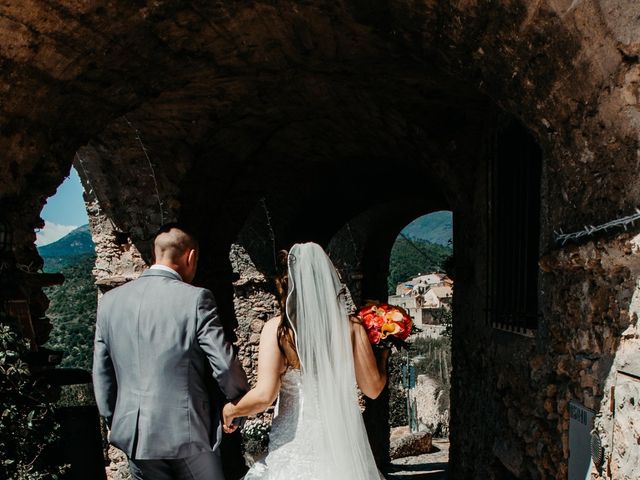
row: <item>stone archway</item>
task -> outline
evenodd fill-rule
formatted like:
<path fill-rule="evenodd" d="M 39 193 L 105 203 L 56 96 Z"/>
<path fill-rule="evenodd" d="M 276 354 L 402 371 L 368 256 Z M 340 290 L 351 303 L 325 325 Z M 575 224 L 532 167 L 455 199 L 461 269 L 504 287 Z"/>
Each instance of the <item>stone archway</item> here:
<path fill-rule="evenodd" d="M 606 325 L 614 339 L 633 322 L 628 309 L 631 298 L 604 277 L 598 295 L 620 300 L 618 313 L 586 308 L 589 299 L 572 299 L 580 305 L 567 314 L 573 317 L 584 308 L 588 319 L 573 322 L 594 341 L 565 346 L 573 331 L 565 325 L 563 304 L 596 274 L 580 276 L 563 263 L 566 250 L 554 244 L 554 231 L 601 223 L 634 210 L 639 194 L 635 176 L 639 123 L 637 85 L 639 80 L 637 6 L 628 2 L 589 1 L 495 2 L 438 1 L 425 4 L 401 2 L 295 2 L 213 5 L 197 2 L 58 4 L 37 0 L 27 6 L 13 1 L 0 8 L 1 110 L 0 214 L 15 233 L 15 261 L 36 270 L 41 264 L 33 244 L 33 229 L 41 225 L 39 212 L 74 161 L 100 205 L 106 232 L 103 281 L 123 264 L 131 275 L 142 266 L 150 233 L 164 220 L 179 218 L 199 227 L 209 247 L 200 281 L 214 290 L 231 316 L 232 300 L 229 248 L 257 200 L 266 197 L 282 227 L 282 243 L 307 238 L 327 241 L 346 221 L 367 208 L 383 203 L 365 187 L 387 179 L 390 168 L 407 165 L 411 174 L 406 188 L 429 194 L 414 172 L 432 174 L 438 193 L 455 212 L 457 224 L 466 225 L 455 245 L 471 245 L 485 234 L 471 207 L 485 198 L 477 177 L 503 110 L 517 117 L 535 136 L 543 151 L 541 249 L 555 258 L 542 282 L 544 323 L 535 341 L 497 332 L 483 324 L 484 314 L 471 307 L 454 371 L 454 393 L 468 390 L 487 404 L 458 402 L 458 433 L 453 436 L 454 478 L 465 478 L 478 473 L 495 478 L 504 467 L 521 478 L 566 475 L 568 422 L 562 406 L 570 396 L 599 408 L 604 391 L 581 380 L 586 374 L 600 381 L 607 372 L 584 371 L 573 353 L 598 350 L 592 318 Z M 474 247 L 457 257 L 462 264 L 458 280 L 470 305 L 481 305 L 483 296 Z M 616 340 L 597 355 L 614 356 L 618 344 Z M 44 315 L 44 302 L 33 303 L 36 318 Z M 503 440 L 490 445 L 479 442 L 485 435 Z M 47 324 L 35 324 L 41 338 L 46 338 Z M 333 201 L 316 202 L 325 196 L 330 185 Z M 624 238 L 606 248 L 623 250 Z"/>

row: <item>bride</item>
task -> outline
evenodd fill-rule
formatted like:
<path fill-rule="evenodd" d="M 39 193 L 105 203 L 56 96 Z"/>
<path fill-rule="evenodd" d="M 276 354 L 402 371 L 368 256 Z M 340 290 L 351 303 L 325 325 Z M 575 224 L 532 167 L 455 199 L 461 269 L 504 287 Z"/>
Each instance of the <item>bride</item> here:
<path fill-rule="evenodd" d="M 308 480 L 369 480 L 382 478 L 377 469 L 367 437 L 358 402 L 356 384 L 367 397 L 376 398 L 386 384 L 387 349 L 376 359 L 364 328 L 356 319 L 350 319 L 346 311 L 343 286 L 333 265 L 322 248 L 314 243 L 294 244 L 286 258 L 286 268 L 277 283 L 281 296 L 284 315 L 272 319 L 265 324 L 260 340 L 256 386 L 239 400 L 226 404 L 223 410 L 224 431 L 234 431 L 233 418 L 251 415 L 266 410 L 278 396 L 278 401 L 270 435 L 269 452 L 265 459 L 255 464 L 245 476 L 245 480 L 303 479 Z"/>

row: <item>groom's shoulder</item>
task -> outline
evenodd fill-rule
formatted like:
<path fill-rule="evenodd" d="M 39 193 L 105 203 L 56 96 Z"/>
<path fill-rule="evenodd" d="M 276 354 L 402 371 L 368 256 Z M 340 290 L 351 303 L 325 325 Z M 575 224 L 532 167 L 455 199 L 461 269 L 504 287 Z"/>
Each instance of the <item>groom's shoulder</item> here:
<path fill-rule="evenodd" d="M 163 295 L 173 298 L 179 298 L 183 301 L 188 301 L 199 302 L 202 297 L 212 296 L 211 292 L 207 289 L 202 287 L 192 285 L 183 281 L 177 280 L 173 281 L 162 281 L 155 283 L 145 290 L 150 296 Z M 152 277 L 144 277 L 147 278 L 154 278 Z"/>
<path fill-rule="evenodd" d="M 169 298 L 191 299 L 194 301 L 200 301 L 200 299 L 213 299 L 213 295 L 210 290 L 202 287 L 194 286 L 185 282 L 177 280 L 173 281 L 166 281 L 166 277 L 157 277 L 146 275 L 141 276 L 115 288 L 105 293 L 101 299 L 101 303 L 106 305 L 117 301 L 124 298 L 137 298 L 160 295 Z"/>
<path fill-rule="evenodd" d="M 209 296 L 213 297 L 212 293 L 208 289 L 201 287 L 196 286 L 183 282 L 178 282 L 178 285 L 175 286 L 177 292 L 181 295 L 187 297 L 193 298 L 196 300 Z"/>

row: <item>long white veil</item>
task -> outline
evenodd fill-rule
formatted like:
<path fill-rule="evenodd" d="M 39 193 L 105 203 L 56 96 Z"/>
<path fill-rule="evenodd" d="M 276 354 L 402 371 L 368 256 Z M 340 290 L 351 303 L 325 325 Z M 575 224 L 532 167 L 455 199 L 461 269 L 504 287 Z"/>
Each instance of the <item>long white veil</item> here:
<path fill-rule="evenodd" d="M 289 278 L 289 292 L 286 304 L 286 313 L 294 330 L 296 346 L 302 369 L 302 388 L 306 399 L 311 394 L 317 399 L 311 403 L 320 423 L 321 436 L 317 439 L 317 445 L 308 447 L 319 449 L 317 453 L 323 456 L 323 477 L 332 480 L 371 480 L 380 478 L 370 447 L 358 403 L 349 319 L 345 306 L 343 286 L 333 265 L 324 250 L 316 243 L 295 244 L 291 249 L 288 262 Z"/>

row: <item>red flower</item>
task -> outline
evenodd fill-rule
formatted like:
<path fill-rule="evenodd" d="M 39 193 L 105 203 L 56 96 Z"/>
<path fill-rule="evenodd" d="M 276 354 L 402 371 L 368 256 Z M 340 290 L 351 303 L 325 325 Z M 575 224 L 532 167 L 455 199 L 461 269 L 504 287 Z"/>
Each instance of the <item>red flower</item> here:
<path fill-rule="evenodd" d="M 362 308 L 358 311 L 357 316 L 362 317 L 363 317 L 370 314 L 374 314 L 376 310 L 376 305 L 370 305 Z"/>
<path fill-rule="evenodd" d="M 375 314 L 368 314 L 362 318 L 365 325 L 365 327 L 370 328 L 380 329 L 384 323 L 384 319 L 380 316 Z"/>
<path fill-rule="evenodd" d="M 402 331 L 397 334 L 397 338 L 404 341 L 408 338 L 411 332 L 411 322 L 406 322 L 405 320 L 405 325 Z"/>
<path fill-rule="evenodd" d="M 380 342 L 381 338 L 381 334 L 379 330 L 371 329 L 367 331 L 367 335 L 369 339 L 369 341 L 373 344 L 377 344 Z"/>

